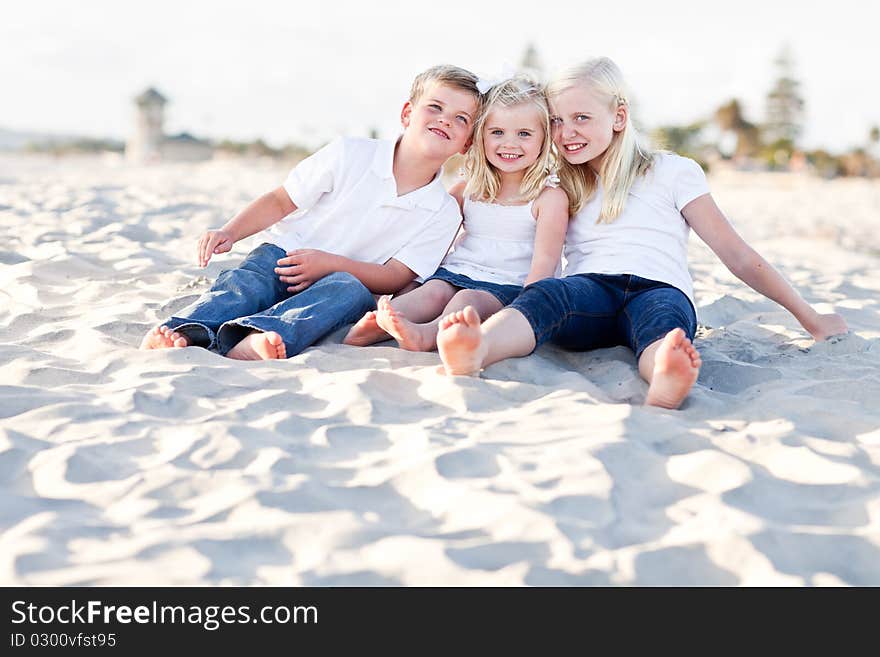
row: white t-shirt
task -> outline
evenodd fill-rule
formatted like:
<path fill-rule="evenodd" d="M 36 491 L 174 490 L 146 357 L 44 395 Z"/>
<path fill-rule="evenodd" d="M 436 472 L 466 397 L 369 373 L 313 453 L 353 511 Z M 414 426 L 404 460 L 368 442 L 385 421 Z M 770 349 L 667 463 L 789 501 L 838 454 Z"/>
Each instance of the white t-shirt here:
<path fill-rule="evenodd" d="M 323 250 L 359 261 L 382 264 L 393 258 L 408 266 L 421 280 L 434 273 L 455 237 L 461 221 L 459 206 L 443 187 L 439 173 L 428 185 L 398 197 L 393 171 L 394 141 L 340 137 L 294 166 L 283 185 L 298 210 L 268 229 L 268 241 L 287 251 L 304 248 Z"/>
<path fill-rule="evenodd" d="M 646 174 L 634 182 L 620 216 L 608 224 L 596 224 L 604 197 L 601 185 L 594 196 L 569 222 L 564 251 L 566 262 L 564 276 L 583 273 L 630 274 L 671 285 L 683 291 L 694 304 L 692 281 L 687 266 L 687 244 L 690 228 L 680 211 L 693 200 L 710 192 L 705 174 L 695 161 L 670 153 L 656 153 L 653 165 Z"/>

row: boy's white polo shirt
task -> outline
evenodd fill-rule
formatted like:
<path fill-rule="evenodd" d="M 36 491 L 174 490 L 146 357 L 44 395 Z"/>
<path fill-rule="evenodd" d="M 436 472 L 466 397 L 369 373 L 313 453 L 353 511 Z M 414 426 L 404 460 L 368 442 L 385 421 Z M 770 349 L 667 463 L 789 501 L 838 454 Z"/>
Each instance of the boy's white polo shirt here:
<path fill-rule="evenodd" d="M 338 254 L 354 260 L 382 264 L 393 258 L 403 263 L 423 279 L 434 273 L 454 238 L 461 222 L 459 206 L 443 187 L 439 173 L 429 184 L 402 196 L 398 196 L 393 171 L 394 141 L 341 136 L 295 166 L 283 185 L 298 210 L 269 229 L 269 240 L 286 251 L 310 248 Z"/>

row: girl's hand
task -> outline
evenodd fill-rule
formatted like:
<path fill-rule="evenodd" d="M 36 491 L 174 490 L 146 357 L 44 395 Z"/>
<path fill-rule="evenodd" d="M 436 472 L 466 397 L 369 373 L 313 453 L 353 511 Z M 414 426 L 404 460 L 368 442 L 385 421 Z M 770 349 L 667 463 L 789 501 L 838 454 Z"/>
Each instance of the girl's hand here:
<path fill-rule="evenodd" d="M 222 230 L 209 230 L 201 236 L 198 243 L 197 250 L 197 260 L 200 267 L 206 267 L 213 254 L 218 254 L 230 251 L 234 243 L 234 239 L 229 234 Z"/>
<path fill-rule="evenodd" d="M 287 257 L 278 260 L 275 272 L 282 282 L 290 284 L 286 291 L 297 292 L 304 290 L 316 281 L 336 271 L 337 255 L 314 249 L 298 249 L 287 253 Z"/>
<path fill-rule="evenodd" d="M 816 341 L 823 341 L 833 336 L 848 333 L 848 327 L 845 320 L 839 315 L 834 312 L 829 314 L 817 314 L 815 320 L 804 326 Z"/>

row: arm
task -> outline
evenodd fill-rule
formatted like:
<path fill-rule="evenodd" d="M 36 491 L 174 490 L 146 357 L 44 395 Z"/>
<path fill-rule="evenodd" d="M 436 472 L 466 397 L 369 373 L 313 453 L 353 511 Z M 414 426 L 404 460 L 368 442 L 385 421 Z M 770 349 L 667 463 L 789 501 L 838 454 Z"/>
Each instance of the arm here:
<path fill-rule="evenodd" d="M 703 241 L 713 250 L 732 273 L 753 289 L 787 309 L 817 341 L 848 331 L 846 323 L 838 314 L 818 314 L 783 277 L 780 273 L 738 235 L 709 194 L 705 194 L 688 203 L 680 212 Z"/>
<path fill-rule="evenodd" d="M 533 206 L 536 216 L 537 225 L 536 229 L 534 249 L 529 273 L 525 281 L 525 286 L 544 278 L 553 277 L 559 264 L 569 219 L 569 204 L 567 195 L 562 189 L 547 187 L 540 195 Z"/>
<path fill-rule="evenodd" d="M 460 181 L 451 187 L 448 191 L 449 194 L 455 198 L 458 203 L 459 207 L 461 213 L 463 213 L 463 204 L 464 200 L 463 196 L 466 185 L 466 181 Z"/>
<path fill-rule="evenodd" d="M 393 258 L 382 264 L 368 263 L 354 260 L 338 255 L 314 249 L 300 249 L 288 252 L 287 257 L 279 259 L 275 271 L 281 281 L 289 284 L 288 291 L 299 292 L 321 278 L 335 272 L 346 272 L 356 277 L 372 292 L 378 294 L 393 294 L 412 281 L 417 275 L 405 265 Z"/>
<path fill-rule="evenodd" d="M 228 252 L 236 242 L 263 230 L 276 223 L 297 209 L 284 187 L 279 187 L 256 199 L 218 230 L 210 230 L 203 234 L 198 243 L 198 262 L 201 267 L 205 267 L 213 254 Z"/>

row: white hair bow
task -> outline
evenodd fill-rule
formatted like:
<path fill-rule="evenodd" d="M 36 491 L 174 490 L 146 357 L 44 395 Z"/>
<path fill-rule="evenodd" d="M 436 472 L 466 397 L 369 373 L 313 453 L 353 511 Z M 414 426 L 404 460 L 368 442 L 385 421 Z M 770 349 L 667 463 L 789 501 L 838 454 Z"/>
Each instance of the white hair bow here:
<path fill-rule="evenodd" d="M 478 91 L 482 94 L 487 93 L 491 88 L 516 76 L 517 72 L 516 68 L 512 66 L 508 63 L 504 63 L 498 75 L 494 77 L 484 76 L 479 76 L 476 84 Z"/>

